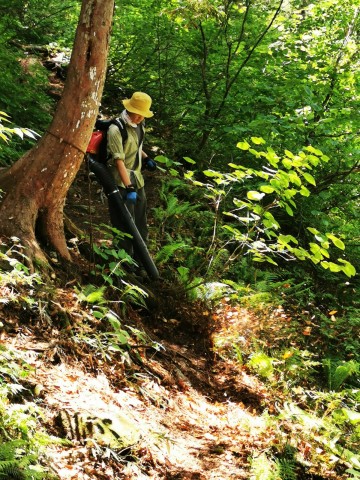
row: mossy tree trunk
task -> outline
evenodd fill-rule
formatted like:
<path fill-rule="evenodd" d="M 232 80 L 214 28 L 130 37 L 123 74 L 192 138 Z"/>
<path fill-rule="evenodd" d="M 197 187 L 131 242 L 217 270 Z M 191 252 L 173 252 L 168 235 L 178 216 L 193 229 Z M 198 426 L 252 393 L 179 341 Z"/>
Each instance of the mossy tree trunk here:
<path fill-rule="evenodd" d="M 83 0 L 67 77 L 62 97 L 57 107 L 52 123 L 45 134 L 36 145 L 22 157 L 6 172 L 0 178 L 0 187 L 4 192 L 0 208 L 0 235 L 8 237 L 14 236 L 19 237 L 31 262 L 48 264 L 37 238 L 45 239 L 46 243 L 58 252 L 63 259 L 72 260 L 65 241 L 63 209 L 67 193 L 82 163 L 84 155 L 98 112 L 105 79 L 111 27 L 114 5 L 114 0 Z"/>

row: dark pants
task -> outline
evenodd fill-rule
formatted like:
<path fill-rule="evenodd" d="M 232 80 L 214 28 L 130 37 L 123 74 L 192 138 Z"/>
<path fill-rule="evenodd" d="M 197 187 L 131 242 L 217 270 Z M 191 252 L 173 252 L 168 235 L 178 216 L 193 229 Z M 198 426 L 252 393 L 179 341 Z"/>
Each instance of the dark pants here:
<path fill-rule="evenodd" d="M 147 215 L 147 201 L 144 187 L 137 190 L 137 200 L 135 205 L 125 202 L 128 209 L 134 220 L 136 226 L 145 243 L 148 238 Z M 129 233 L 128 228 L 121 217 L 121 215 L 114 202 L 111 196 L 108 199 L 110 219 L 112 224 L 112 226 L 125 233 Z M 130 255 L 134 258 L 134 252 L 132 238 L 126 237 L 118 242 L 117 246 L 125 250 Z M 120 187 L 119 189 L 124 198 L 126 195 L 126 190 Z"/>

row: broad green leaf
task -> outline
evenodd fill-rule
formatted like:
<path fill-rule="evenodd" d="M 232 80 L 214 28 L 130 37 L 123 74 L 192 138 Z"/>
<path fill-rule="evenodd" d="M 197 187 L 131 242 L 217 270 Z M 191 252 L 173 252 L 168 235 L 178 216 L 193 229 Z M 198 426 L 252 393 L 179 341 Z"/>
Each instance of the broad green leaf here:
<path fill-rule="evenodd" d="M 267 147 L 267 152 L 265 156 L 271 165 L 276 166 L 279 161 L 280 160 L 278 156 L 275 152 L 271 147 Z"/>
<path fill-rule="evenodd" d="M 307 197 L 311 196 L 310 195 L 310 191 L 303 185 L 302 185 L 300 190 L 299 193 L 304 196 Z"/>
<path fill-rule="evenodd" d="M 286 235 L 280 234 L 278 237 L 278 242 L 282 244 L 288 244 L 291 242 L 297 244 L 298 244 L 298 240 L 294 237 L 291 235 Z"/>
<path fill-rule="evenodd" d="M 289 158 L 285 158 L 282 160 L 282 164 L 285 165 L 283 166 L 289 170 L 291 167 L 292 169 L 292 162 Z"/>
<path fill-rule="evenodd" d="M 247 197 L 249 200 L 253 200 L 257 201 L 261 200 L 264 196 L 266 194 L 256 191 L 251 191 L 247 192 Z"/>
<path fill-rule="evenodd" d="M 116 332 L 116 342 L 120 344 L 121 345 L 127 345 L 130 338 L 129 334 L 126 331 L 122 330 L 121 330 Z"/>
<path fill-rule="evenodd" d="M 251 141 L 255 144 L 258 145 L 267 143 L 266 142 L 263 138 L 259 137 L 251 137 Z"/>
<path fill-rule="evenodd" d="M 315 235 L 319 234 L 320 232 L 316 229 L 312 227 L 307 227 L 307 231 L 308 230 Z"/>
<path fill-rule="evenodd" d="M 342 250 L 346 249 L 345 248 L 345 244 L 338 238 L 334 235 L 329 233 L 326 233 L 327 238 L 329 238 L 333 243 L 336 247 Z"/>
<path fill-rule="evenodd" d="M 281 183 L 282 187 L 288 188 L 290 183 L 290 181 L 288 173 L 282 170 L 278 170 L 277 175 L 277 177 Z"/>
<path fill-rule="evenodd" d="M 115 330 L 119 330 L 121 326 L 121 324 L 118 318 L 114 316 L 115 315 L 109 313 L 105 316 L 108 318 L 109 322 L 113 328 Z"/>
<path fill-rule="evenodd" d="M 318 264 L 323 258 L 320 252 L 316 253 L 314 253 L 314 254 L 310 256 L 311 261 L 315 264 Z"/>
<path fill-rule="evenodd" d="M 183 157 L 185 161 L 191 164 L 196 164 L 196 161 L 195 161 L 189 157 Z"/>
<path fill-rule="evenodd" d="M 244 170 L 247 168 L 241 165 L 239 165 L 232 163 L 227 164 L 232 168 L 236 169 L 240 169 Z"/>
<path fill-rule="evenodd" d="M 308 259 L 310 256 L 309 252 L 302 248 L 293 248 L 292 252 L 298 259 L 303 260 Z"/>
<path fill-rule="evenodd" d="M 319 252 L 321 249 L 321 247 L 317 244 L 311 242 L 310 244 L 309 242 L 309 245 L 311 252 L 315 254 Z"/>
<path fill-rule="evenodd" d="M 263 214 L 264 210 L 262 206 L 258 204 L 253 206 L 253 213 L 254 213 L 261 216 Z"/>
<path fill-rule="evenodd" d="M 252 207 L 251 203 L 235 198 L 233 200 L 234 205 L 241 208 L 245 207 L 246 208 L 251 209 Z"/>
<path fill-rule="evenodd" d="M 301 186 L 302 183 L 300 178 L 296 172 L 295 171 L 291 171 L 289 172 L 288 173 L 288 177 L 291 183 L 295 184 L 297 186 Z"/>
<path fill-rule="evenodd" d="M 294 207 L 296 207 L 296 204 L 291 200 L 298 192 L 298 191 L 292 188 L 288 189 L 284 192 L 285 197 L 291 202 Z"/>
<path fill-rule="evenodd" d="M 249 152 L 258 158 L 261 156 L 261 153 L 256 150 L 252 148 L 251 149 L 250 147 Z"/>
<path fill-rule="evenodd" d="M 319 163 L 319 158 L 317 156 L 313 155 L 308 155 L 307 157 L 312 165 L 317 166 Z"/>
<path fill-rule="evenodd" d="M 328 266 L 330 271 L 336 273 L 342 271 L 342 267 L 332 262 L 328 262 Z"/>
<path fill-rule="evenodd" d="M 272 193 L 276 190 L 272 187 L 267 185 L 262 185 L 260 188 L 261 191 L 268 194 Z"/>
<path fill-rule="evenodd" d="M 310 174 L 306 172 L 303 172 L 303 176 L 306 180 L 309 183 L 315 186 L 316 186 L 316 182 L 313 176 Z"/>
<path fill-rule="evenodd" d="M 157 156 L 156 157 L 156 161 L 160 163 L 169 164 L 169 159 L 163 155 L 159 155 Z"/>
<path fill-rule="evenodd" d="M 203 172 L 205 176 L 210 177 L 218 177 L 219 175 L 219 173 L 215 171 L 211 170 L 204 170 Z"/>
<path fill-rule="evenodd" d="M 288 157 L 292 159 L 293 157 L 294 159 L 294 154 L 290 151 L 286 149 L 285 148 L 285 153 L 287 156 Z"/>
<path fill-rule="evenodd" d="M 308 145 L 310 146 L 306 146 L 304 149 L 316 155 L 320 156 L 324 155 L 323 154 L 320 150 L 313 147 L 314 146 Z"/>
<path fill-rule="evenodd" d="M 242 150 L 249 150 L 250 146 L 251 145 L 247 142 L 246 141 L 242 142 L 238 142 L 237 144 L 237 148 L 241 149 Z"/>
<path fill-rule="evenodd" d="M 324 257 L 329 258 L 330 256 L 328 250 L 326 248 L 322 248 L 321 247 L 320 252 L 323 256 Z"/>
<path fill-rule="evenodd" d="M 275 189 L 281 189 L 283 186 L 281 182 L 279 180 L 275 179 L 271 179 L 270 182 L 271 185 L 273 185 Z"/>
<path fill-rule="evenodd" d="M 345 260 L 339 258 L 338 260 L 339 262 L 344 264 L 344 266 L 342 269 L 347 276 L 350 277 L 355 276 L 356 274 L 356 270 L 354 266 L 352 264 Z"/>
<path fill-rule="evenodd" d="M 279 224 L 274 217 L 270 212 L 265 212 L 264 215 L 264 223 L 265 225 L 265 220 L 271 228 L 275 228 L 276 229 L 280 228 L 280 226 Z"/>
<path fill-rule="evenodd" d="M 294 215 L 293 211 L 290 206 L 286 203 L 284 203 L 285 209 L 288 214 L 288 215 L 292 216 Z"/>
<path fill-rule="evenodd" d="M 326 242 L 326 237 L 325 237 L 321 234 L 317 234 L 316 236 L 315 234 L 315 238 L 318 242 L 322 243 Z"/>
<path fill-rule="evenodd" d="M 270 257 L 266 255 L 265 258 L 265 259 L 267 262 L 277 266 L 279 265 Z"/>
<path fill-rule="evenodd" d="M 360 423 L 360 413 L 349 409 L 343 408 L 341 409 L 343 413 L 351 423 L 355 424 Z"/>

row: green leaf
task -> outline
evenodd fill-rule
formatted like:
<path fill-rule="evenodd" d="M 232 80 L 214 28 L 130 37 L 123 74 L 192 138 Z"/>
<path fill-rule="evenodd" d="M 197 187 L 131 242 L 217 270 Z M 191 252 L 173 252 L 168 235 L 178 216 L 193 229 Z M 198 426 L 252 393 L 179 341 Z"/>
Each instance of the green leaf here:
<path fill-rule="evenodd" d="M 266 255 L 265 257 L 264 257 L 267 262 L 274 265 L 278 266 L 278 264 L 270 257 Z"/>
<path fill-rule="evenodd" d="M 218 177 L 222 174 L 218 174 L 220 173 L 212 170 L 205 170 L 204 172 L 203 170 L 204 175 L 208 177 Z"/>
<path fill-rule="evenodd" d="M 323 256 L 324 257 L 329 258 L 330 256 L 330 255 L 327 249 L 323 248 L 322 249 L 321 247 L 320 252 Z"/>
<path fill-rule="evenodd" d="M 319 158 L 317 156 L 313 155 L 308 155 L 308 157 L 307 157 L 312 165 L 317 166 L 319 163 Z"/>
<path fill-rule="evenodd" d="M 289 170 L 291 167 L 292 169 L 292 162 L 289 158 L 285 158 L 282 160 L 282 164 L 285 165 L 283 166 Z"/>
<path fill-rule="evenodd" d="M 315 186 L 316 186 L 316 182 L 313 176 L 310 174 L 306 172 L 303 172 L 303 176 L 306 180 L 309 183 Z"/>
<path fill-rule="evenodd" d="M 227 164 L 232 168 L 237 169 L 246 170 L 246 167 L 242 166 L 243 165 L 239 165 L 232 163 Z"/>
<path fill-rule="evenodd" d="M 307 197 L 311 196 L 310 195 L 310 191 L 303 185 L 302 185 L 300 190 L 299 193 L 304 196 Z"/>
<path fill-rule="evenodd" d="M 196 164 L 196 161 L 195 161 L 189 157 L 183 157 L 185 161 L 191 164 Z"/>
<path fill-rule="evenodd" d="M 262 199 L 264 197 L 265 193 L 261 193 L 257 191 L 250 191 L 248 192 L 247 193 L 247 198 L 250 200 L 254 200 L 258 201 Z"/>
<path fill-rule="evenodd" d="M 86 296 L 86 301 L 93 304 L 96 303 L 98 303 L 104 300 L 104 287 L 102 287 L 97 290 L 92 292 Z"/>
<path fill-rule="evenodd" d="M 276 167 L 280 159 L 279 158 L 275 152 L 271 147 L 267 147 L 267 152 L 265 155 L 266 158 L 272 166 Z"/>
<path fill-rule="evenodd" d="M 266 142 L 263 138 L 259 137 L 251 137 L 251 141 L 255 144 L 258 145 L 267 143 Z"/>
<path fill-rule="evenodd" d="M 286 203 L 284 203 L 285 209 L 288 214 L 288 215 L 292 216 L 294 215 L 293 211 L 290 206 Z"/>
<path fill-rule="evenodd" d="M 261 156 L 261 153 L 256 150 L 252 148 L 251 149 L 250 147 L 249 152 L 258 158 Z"/>
<path fill-rule="evenodd" d="M 313 254 L 318 254 L 316 253 L 320 252 L 321 248 L 319 245 L 311 242 L 310 244 L 309 242 L 310 249 Z"/>
<path fill-rule="evenodd" d="M 278 238 L 278 240 L 280 243 L 287 244 L 290 242 L 292 242 L 296 244 L 298 244 L 298 241 L 294 236 L 290 235 L 286 235 L 280 234 Z"/>
<path fill-rule="evenodd" d="M 341 259 L 338 259 L 339 262 L 344 264 L 343 268 L 342 269 L 347 276 L 350 277 L 355 276 L 356 274 L 356 270 L 354 266 L 349 262 L 345 260 Z"/>
<path fill-rule="evenodd" d="M 326 233 L 326 237 L 330 239 L 336 247 L 342 250 L 346 249 L 345 248 L 345 244 L 338 238 L 334 235 L 329 233 Z"/>
<path fill-rule="evenodd" d="M 320 232 L 316 229 L 312 227 L 307 227 L 308 230 L 315 235 L 318 235 Z"/>
<path fill-rule="evenodd" d="M 261 191 L 268 194 L 272 193 L 276 190 L 272 187 L 267 185 L 262 185 L 260 188 Z"/>
<path fill-rule="evenodd" d="M 304 148 L 304 149 L 316 155 L 320 156 L 324 155 L 323 154 L 320 150 L 313 147 L 313 146 L 310 145 Z"/>
<path fill-rule="evenodd" d="M 300 178 L 295 171 L 292 171 L 288 172 L 288 177 L 291 183 L 295 184 L 297 186 L 301 186 L 302 183 Z"/>
<path fill-rule="evenodd" d="M 241 149 L 242 150 L 249 150 L 250 146 L 251 145 L 247 142 L 246 141 L 242 142 L 238 142 L 237 144 L 237 148 Z"/>
<path fill-rule="evenodd" d="M 342 267 L 332 262 L 328 262 L 328 266 L 330 271 L 336 273 L 342 271 Z"/>
<path fill-rule="evenodd" d="M 285 148 L 285 153 L 287 156 L 288 157 L 292 159 L 293 157 L 294 159 L 294 154 L 290 151 L 286 149 Z"/>
<path fill-rule="evenodd" d="M 121 326 L 121 324 L 118 318 L 109 312 L 106 316 L 108 318 L 109 322 L 110 323 L 114 330 L 119 330 Z"/>

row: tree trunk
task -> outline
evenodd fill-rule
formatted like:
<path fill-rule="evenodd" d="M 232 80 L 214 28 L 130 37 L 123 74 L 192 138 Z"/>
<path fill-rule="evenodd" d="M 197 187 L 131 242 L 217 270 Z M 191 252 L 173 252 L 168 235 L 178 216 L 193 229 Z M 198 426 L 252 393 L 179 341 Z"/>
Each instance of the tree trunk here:
<path fill-rule="evenodd" d="M 67 77 L 62 97 L 58 105 L 51 125 L 38 144 L 17 161 L 7 172 L 0 177 L 0 188 L 5 191 L 0 208 L 0 233 L 6 237 L 17 236 L 24 246 L 31 263 L 35 261 L 47 264 L 46 258 L 37 240 L 37 235 L 44 240 L 66 260 L 72 260 L 67 247 L 64 232 L 63 208 L 68 190 L 80 167 L 97 116 L 104 85 L 114 4 L 114 0 L 83 0 L 81 11 Z"/>

